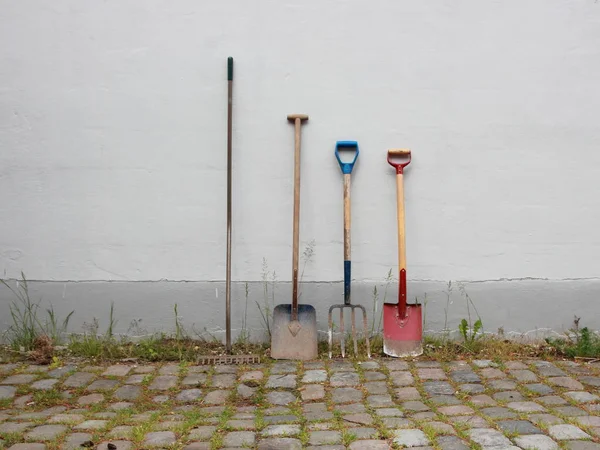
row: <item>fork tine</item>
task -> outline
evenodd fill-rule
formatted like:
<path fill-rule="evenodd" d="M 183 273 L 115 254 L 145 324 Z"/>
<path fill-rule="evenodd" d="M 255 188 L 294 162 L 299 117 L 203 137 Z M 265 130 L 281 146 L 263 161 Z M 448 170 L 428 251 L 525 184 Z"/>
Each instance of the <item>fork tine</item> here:
<path fill-rule="evenodd" d="M 331 306 L 329 310 L 328 319 L 328 326 L 329 324 L 328 333 L 328 343 L 329 357 L 331 360 L 332 356 L 333 334 L 333 320 L 332 315 L 334 307 L 335 306 Z"/>
<path fill-rule="evenodd" d="M 341 354 L 343 359 L 345 356 L 345 339 L 344 335 L 345 331 L 344 322 L 344 314 L 343 307 L 341 307 L 340 310 L 340 323 L 341 343 Z"/>
<path fill-rule="evenodd" d="M 351 321 L 352 321 L 351 325 L 352 329 L 352 335 L 354 347 L 354 353 L 355 357 L 358 357 L 358 347 L 356 331 L 355 310 L 354 304 L 351 309 Z"/>

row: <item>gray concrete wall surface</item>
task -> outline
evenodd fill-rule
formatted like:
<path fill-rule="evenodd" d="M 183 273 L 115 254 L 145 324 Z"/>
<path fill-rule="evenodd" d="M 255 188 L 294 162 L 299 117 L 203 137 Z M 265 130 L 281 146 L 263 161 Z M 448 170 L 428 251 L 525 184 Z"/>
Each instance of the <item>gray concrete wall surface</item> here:
<path fill-rule="evenodd" d="M 597 329 L 600 238 L 600 211 L 596 195 L 600 186 L 600 3 L 593 0 L 529 0 L 502 2 L 432 0 L 428 2 L 283 0 L 206 2 L 192 0 L 83 2 L 75 0 L 45 2 L 0 0 L 0 131 L 0 277 L 15 280 L 24 272 L 35 292 L 64 312 L 75 308 L 78 323 L 104 317 L 114 299 L 123 333 L 137 316 L 148 329 L 169 328 L 171 307 L 177 302 L 186 321 L 218 332 L 223 323 L 226 240 L 226 57 L 235 58 L 233 149 L 233 276 L 237 313 L 244 281 L 250 282 L 250 305 L 259 298 L 264 259 L 279 281 L 281 300 L 290 299 L 293 191 L 293 130 L 285 115 L 304 112 L 311 117 L 303 133 L 300 246 L 315 250 L 309 264 L 302 264 L 305 296 L 316 305 L 323 322 L 327 305 L 341 299 L 343 225 L 341 173 L 333 154 L 336 140 L 358 140 L 361 151 L 352 179 L 352 254 L 355 289 L 368 304 L 374 285 L 381 285 L 390 268 L 397 271 L 395 176 L 385 157 L 387 148 L 412 148 L 414 158 L 405 175 L 407 254 L 410 295 L 431 297 L 427 328 L 440 330 L 444 307 L 437 299 L 449 279 L 466 283 L 489 331 L 501 326 L 508 332 L 568 328 L 575 314 Z M 9 291 L 0 288 L 0 328 L 8 327 Z M 451 312 L 453 321 L 464 315 L 463 300 L 457 295 Z M 261 328 L 255 307 L 247 320 L 257 335 Z"/>

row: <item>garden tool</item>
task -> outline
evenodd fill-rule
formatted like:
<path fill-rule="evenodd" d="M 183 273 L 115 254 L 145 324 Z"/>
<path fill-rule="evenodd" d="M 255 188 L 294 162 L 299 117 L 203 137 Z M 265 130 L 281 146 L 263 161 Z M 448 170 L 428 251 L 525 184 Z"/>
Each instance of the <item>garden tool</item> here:
<path fill-rule="evenodd" d="M 227 126 L 227 230 L 226 273 L 226 350 L 229 355 L 232 349 L 231 344 L 231 228 L 232 206 L 232 111 L 233 65 L 233 58 L 228 56 L 228 68 L 227 72 L 228 84 L 228 103 Z"/>
<path fill-rule="evenodd" d="M 407 304 L 407 290 L 405 236 L 405 216 L 403 182 L 403 169 L 411 162 L 411 151 L 406 149 L 394 149 L 388 150 L 387 161 L 396 169 L 397 195 L 398 241 L 399 276 L 398 304 L 384 304 L 383 316 L 384 320 L 383 332 L 384 336 L 384 353 L 390 356 L 397 357 L 417 356 L 423 354 L 422 341 L 422 308 L 420 304 Z"/>
<path fill-rule="evenodd" d="M 294 122 L 295 128 L 294 190 L 293 237 L 292 274 L 292 301 L 291 305 L 280 304 L 275 307 L 273 313 L 273 321 L 271 341 L 271 357 L 275 359 L 283 359 L 306 360 L 314 359 L 318 357 L 316 314 L 315 308 L 308 304 L 298 304 L 298 274 L 299 240 L 300 188 L 300 166 L 301 126 L 302 122 L 308 120 L 308 116 L 303 114 L 292 114 L 287 116 L 288 120 Z"/>
<path fill-rule="evenodd" d="M 345 348 L 344 309 L 349 307 L 351 314 L 351 324 L 352 336 L 354 347 L 354 355 L 358 357 L 358 347 L 356 329 L 355 309 L 358 308 L 362 310 L 363 316 L 363 328 L 366 342 L 367 356 L 371 358 L 369 338 L 367 328 L 367 314 L 365 308 L 361 305 L 355 304 L 351 304 L 351 205 L 350 196 L 351 174 L 355 163 L 359 154 L 359 149 L 357 141 L 337 141 L 335 149 L 335 154 L 343 174 L 344 219 L 344 303 L 331 306 L 329 310 L 329 328 L 328 332 L 329 344 L 329 357 L 332 358 L 333 326 L 333 309 L 340 309 L 340 328 L 341 342 L 340 340 L 342 358 L 345 358 Z M 342 161 L 339 151 L 353 153 L 353 159 L 348 162 Z"/>

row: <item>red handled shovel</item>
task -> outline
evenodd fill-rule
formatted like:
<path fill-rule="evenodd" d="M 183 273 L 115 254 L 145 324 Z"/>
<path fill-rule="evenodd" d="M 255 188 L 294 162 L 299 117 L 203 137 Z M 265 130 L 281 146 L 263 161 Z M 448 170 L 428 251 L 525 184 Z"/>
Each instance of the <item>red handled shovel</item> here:
<path fill-rule="evenodd" d="M 387 155 L 388 163 L 396 169 L 397 189 L 398 250 L 399 268 L 399 291 L 397 304 L 384 304 L 383 316 L 384 352 L 388 356 L 399 357 L 417 356 L 423 354 L 422 339 L 422 309 L 421 304 L 407 304 L 407 291 L 405 237 L 405 215 L 404 200 L 403 169 L 411 162 L 411 151 L 406 149 L 390 149 Z"/>

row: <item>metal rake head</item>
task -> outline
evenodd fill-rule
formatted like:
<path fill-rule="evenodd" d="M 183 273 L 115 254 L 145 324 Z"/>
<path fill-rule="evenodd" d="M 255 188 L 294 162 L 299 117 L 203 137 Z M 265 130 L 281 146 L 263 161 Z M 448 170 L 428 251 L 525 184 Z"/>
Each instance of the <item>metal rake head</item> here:
<path fill-rule="evenodd" d="M 344 334 L 345 330 L 344 319 L 344 308 L 351 308 L 351 329 L 355 356 L 358 356 L 358 346 L 356 328 L 356 324 L 355 309 L 357 308 L 362 310 L 363 316 L 363 330 L 365 338 L 368 358 L 371 358 L 370 345 L 368 331 L 367 314 L 365 309 L 362 305 L 344 304 L 340 304 L 336 305 L 332 305 L 329 310 L 329 320 L 328 318 L 329 326 L 328 334 L 329 352 L 329 358 L 332 358 L 333 332 L 333 309 L 340 309 L 340 326 L 341 342 L 340 340 L 342 358 L 345 358 L 345 339 Z"/>

